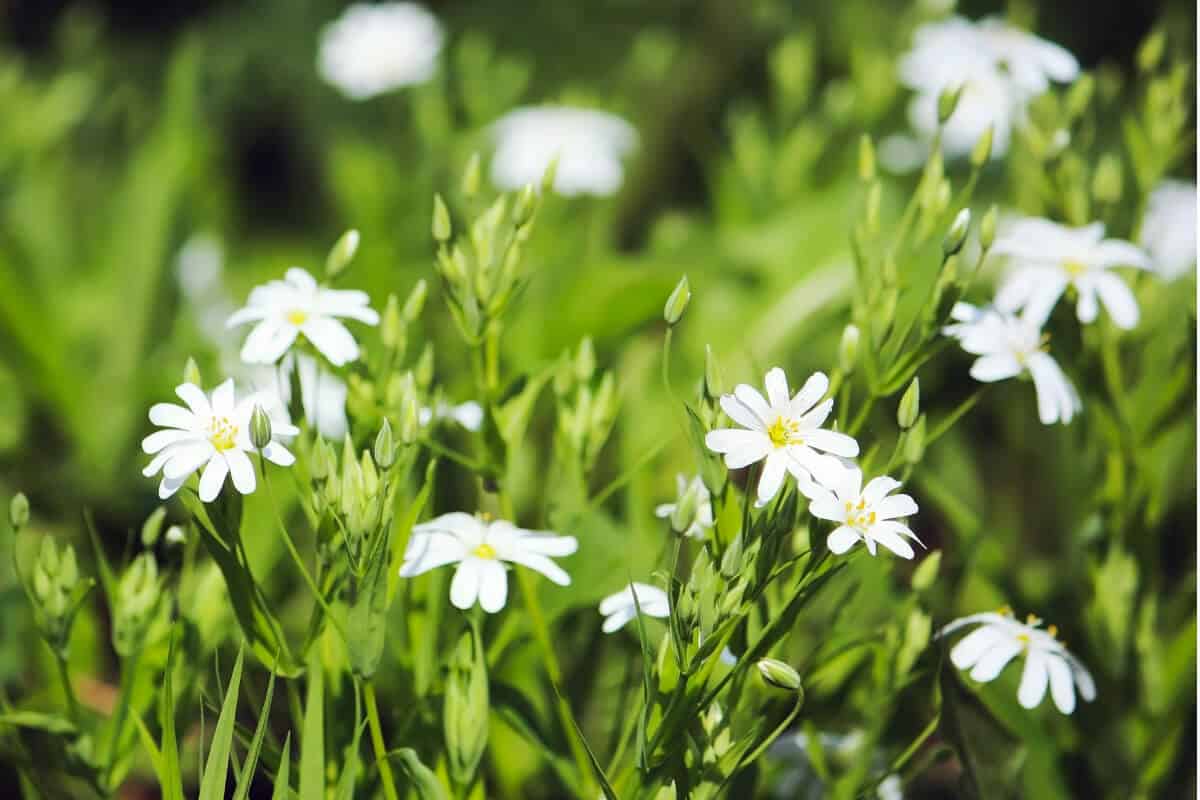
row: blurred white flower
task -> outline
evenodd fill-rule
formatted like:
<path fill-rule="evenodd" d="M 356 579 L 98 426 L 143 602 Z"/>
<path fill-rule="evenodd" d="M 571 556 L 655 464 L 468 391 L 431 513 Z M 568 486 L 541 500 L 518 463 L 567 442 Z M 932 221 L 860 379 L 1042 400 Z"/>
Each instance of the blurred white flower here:
<path fill-rule="evenodd" d="M 287 354 L 277 365 L 258 367 L 254 370 L 254 384 L 265 392 L 269 392 L 277 396 L 284 407 L 288 406 L 292 399 L 292 372 L 297 374 L 300 391 L 300 399 L 305 419 L 322 436 L 339 442 L 349 429 L 346 411 L 347 386 L 345 382 L 309 354 L 292 352 Z"/>
<path fill-rule="evenodd" d="M 860 541 L 864 542 L 871 555 L 876 555 L 877 545 L 881 545 L 902 558 L 911 559 L 915 552 L 905 538 L 920 541 L 909 527 L 898 520 L 917 513 L 919 507 L 908 494 L 890 494 L 902 485 L 893 478 L 882 476 L 874 478 L 863 487 L 861 470 L 854 468 L 844 472 L 841 480 L 834 487 L 818 489 L 810 503 L 809 510 L 816 517 L 838 523 L 838 527 L 828 536 L 828 548 L 835 554 L 843 554 Z"/>
<path fill-rule="evenodd" d="M 328 24 L 322 31 L 317 64 L 321 77 L 351 99 L 364 100 L 395 89 L 428 81 L 434 74 L 444 38 L 441 26 L 436 17 L 419 5 L 411 2 L 393 2 L 374 5 L 357 3 L 348 7 L 338 19 Z"/>
<path fill-rule="evenodd" d="M 1080 323 L 1091 323 L 1097 318 L 1100 302 L 1104 305 L 1115 325 L 1128 330 L 1137 324 L 1139 313 L 1137 302 L 1131 290 L 1111 269 L 1120 265 L 1150 270 L 1151 264 L 1145 252 L 1128 241 L 1105 238 L 1105 225 L 1100 222 L 1076 228 L 1058 224 L 1045 219 L 1024 217 L 1012 220 L 1002 225 L 992 249 L 995 254 L 1009 257 L 1012 270 L 996 294 L 995 306 L 1002 311 L 1015 312 L 1023 309 L 1031 320 L 1044 321 L 1068 286 L 1072 286 L 1078 294 L 1076 312 Z"/>
<path fill-rule="evenodd" d="M 1195 183 L 1168 179 L 1159 184 L 1149 196 L 1148 204 L 1141 228 L 1139 242 L 1148 252 L 1156 272 L 1165 280 L 1172 280 L 1185 274 L 1195 267 L 1197 260 L 1197 188 Z"/>
<path fill-rule="evenodd" d="M 427 426 L 435 419 L 450 419 L 469 431 L 478 432 L 482 426 L 484 413 L 480 404 L 474 401 L 467 401 L 457 405 L 451 404 L 444 401 L 439 401 L 436 407 L 436 413 L 431 407 L 421 407 L 418 412 L 418 421 L 421 426 Z"/>
<path fill-rule="evenodd" d="M 557 159 L 553 190 L 559 194 L 570 196 L 581 194 L 610 195 L 619 190 L 624 174 L 622 158 L 635 148 L 637 141 L 637 131 L 622 118 L 602 111 L 566 107 L 544 106 L 519 108 L 509 113 L 493 124 L 492 133 L 497 146 L 491 165 L 492 180 L 500 189 L 515 190 L 530 185 L 538 186 L 546 170 Z"/>
<path fill-rule="evenodd" d="M 845 469 L 836 456 L 851 458 L 859 454 L 859 444 L 849 435 L 821 428 L 833 409 L 833 398 L 817 403 L 828 392 L 829 380 L 823 372 L 814 373 L 794 396 L 789 398 L 787 379 L 782 369 L 775 367 L 768 372 L 765 379 L 767 399 L 754 388 L 745 384 L 736 385 L 733 393 L 720 397 L 721 408 L 742 429 L 717 429 L 708 433 L 705 441 L 710 450 L 723 454 L 728 469 L 739 469 L 765 460 L 757 490 L 757 501 L 760 506 L 771 500 L 782 486 L 786 474 L 790 473 L 797 479 L 800 490 L 810 497 L 815 488 L 814 482 L 827 486 L 837 485 Z"/>
<path fill-rule="evenodd" d="M 577 540 L 571 536 L 560 536 L 547 532 L 524 530 L 503 519 L 488 521 L 466 513 L 453 512 L 414 526 L 400 571 L 400 577 L 414 577 L 435 568 L 450 564 L 458 565 L 451 583 L 449 600 L 456 607 L 465 611 L 478 602 L 485 612 L 495 613 L 504 607 L 507 597 L 506 562 L 519 564 L 534 570 L 561 586 L 570 585 L 570 576 L 549 558 L 569 555 L 577 551 Z"/>
<path fill-rule="evenodd" d="M 160 402 L 150 408 L 150 422 L 165 428 L 149 435 L 142 442 L 143 451 L 154 456 L 142 473 L 148 477 L 162 471 L 159 489 L 160 498 L 165 499 L 175 494 L 190 475 L 203 467 L 198 493 L 201 500 L 206 503 L 215 500 L 228 475 L 239 493 L 250 494 L 256 489 L 255 470 L 248 454 L 256 451 L 250 440 L 250 418 L 255 406 L 263 403 L 264 397 L 253 393 L 237 403 L 233 380 L 226 380 L 209 395 L 193 384 L 185 383 L 176 388 L 176 393 L 188 406 Z M 296 459 L 282 443 L 272 440 L 261 452 L 266 459 L 281 466 L 290 466 Z M 282 419 L 272 418 L 272 437 L 295 435 L 300 431 Z"/>
<path fill-rule="evenodd" d="M 280 360 L 301 333 L 327 359 L 337 367 L 358 359 L 359 349 L 354 338 L 338 318 L 350 318 L 372 326 L 379 323 L 379 315 L 368 306 L 369 298 L 363 291 L 323 289 L 308 272 L 298 267 L 291 267 L 285 274 L 285 280 L 274 280 L 252 290 L 247 305 L 233 313 L 226 323 L 229 328 L 253 321 L 257 322 L 242 347 L 241 358 L 248 363 L 270 364 Z"/>
<path fill-rule="evenodd" d="M 703 539 L 706 531 L 712 527 L 714 523 L 710 494 L 701 477 L 697 475 L 690 481 L 680 472 L 676 477 L 677 489 L 677 499 L 675 503 L 659 504 L 655 510 L 655 516 L 661 519 L 670 518 L 675 512 L 677 507 L 686 500 L 694 503 L 694 511 L 681 533 L 692 538 Z M 686 497 L 690 492 L 692 497 Z"/>
<path fill-rule="evenodd" d="M 879 800 L 903 800 L 904 796 L 902 779 L 897 773 L 891 773 L 877 786 L 876 794 Z"/>
<path fill-rule="evenodd" d="M 602 627 L 603 633 L 615 633 L 636 617 L 638 607 L 644 615 L 655 618 L 666 618 L 669 614 L 669 600 L 665 591 L 649 584 L 633 582 L 620 591 L 606 597 L 599 604 L 599 613 L 605 617 Z"/>
<path fill-rule="evenodd" d="M 978 308 L 966 303 L 957 303 L 950 314 L 956 322 L 943 328 L 944 334 L 958 340 L 964 351 L 979 356 L 971 367 L 970 376 L 981 382 L 994 382 L 1028 373 L 1035 386 L 1040 421 L 1044 424 L 1068 423 L 1081 408 L 1079 395 L 1054 358 L 1047 351 L 1040 325 L 1032 320 L 1028 311 L 1019 316 L 989 308 Z"/>
<path fill-rule="evenodd" d="M 1076 704 L 1076 687 L 1080 696 L 1090 703 L 1096 696 L 1096 688 L 1092 677 L 1087 668 L 1056 639 L 1057 629 L 1052 625 L 1043 630 L 1039 619 L 1030 614 L 1026 623 L 1018 622 L 1007 608 L 997 612 L 989 612 L 970 615 L 954 621 L 942 628 L 938 636 L 945 636 L 965 626 L 976 624 L 980 626 L 959 641 L 950 652 L 950 660 L 959 670 L 971 669 L 970 678 L 983 684 L 994 680 L 1011 660 L 1019 655 L 1024 655 L 1025 663 L 1018 691 L 1018 701 L 1023 708 L 1033 709 L 1043 701 L 1048 685 L 1055 705 L 1064 714 L 1072 713 Z"/>

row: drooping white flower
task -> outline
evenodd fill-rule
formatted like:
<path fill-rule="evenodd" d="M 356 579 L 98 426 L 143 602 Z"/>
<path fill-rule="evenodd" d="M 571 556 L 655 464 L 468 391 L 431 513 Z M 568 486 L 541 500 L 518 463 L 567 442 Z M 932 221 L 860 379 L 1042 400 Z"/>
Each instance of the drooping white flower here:
<path fill-rule="evenodd" d="M 1197 262 L 1197 188 L 1195 183 L 1176 180 L 1165 180 L 1150 194 L 1138 241 L 1149 254 L 1155 270 L 1164 280 L 1174 280 L 1193 269 Z"/>
<path fill-rule="evenodd" d="M 1132 243 L 1117 239 L 1105 239 L 1105 225 L 1100 222 L 1077 228 L 1061 225 L 1042 218 L 1018 218 L 1003 225 L 993 245 L 993 253 L 1009 257 L 1013 269 L 996 294 L 995 305 L 999 310 L 1013 312 L 1023 309 L 1034 319 L 1045 320 L 1068 286 L 1073 287 L 1078 295 L 1076 311 L 1080 322 L 1087 324 L 1096 320 L 1101 302 L 1113 321 L 1119 328 L 1130 329 L 1137 324 L 1139 313 L 1137 302 L 1131 290 L 1111 269 L 1120 265 L 1150 270 L 1151 264 L 1145 252 Z"/>
<path fill-rule="evenodd" d="M 169 403 L 156 403 L 149 411 L 150 422 L 165 428 L 149 435 L 142 442 L 143 451 L 154 456 L 142 473 L 148 477 L 162 471 L 159 489 L 160 498 L 165 499 L 175 494 L 192 473 L 203 468 L 198 491 L 200 499 L 206 503 L 216 499 L 228 475 L 239 493 L 250 494 L 257 488 L 254 466 L 248 454 L 255 452 L 250 437 L 250 418 L 254 409 L 264 398 L 254 393 L 237 402 L 233 380 L 227 380 L 207 395 L 195 384 L 185 383 L 176 388 L 176 394 L 186 403 L 186 407 Z M 266 459 L 280 466 L 289 466 L 296 460 L 291 451 L 274 439 L 261 452 Z M 284 419 L 272 418 L 272 437 L 295 436 L 299 431 Z"/>
<path fill-rule="evenodd" d="M 1018 701 L 1024 709 L 1036 708 L 1043 701 L 1048 685 L 1055 705 L 1064 714 L 1072 714 L 1076 704 L 1076 690 L 1088 702 L 1096 698 L 1095 682 L 1087 669 L 1057 638 L 1057 628 L 1052 625 L 1042 630 L 1041 620 L 1030 614 L 1026 623 L 1018 622 L 1007 608 L 997 612 L 988 612 L 970 615 L 954 621 L 942 628 L 938 636 L 945 636 L 965 626 L 979 624 L 978 628 L 964 637 L 950 650 L 951 663 L 961 670 L 971 669 L 970 678 L 983 684 L 995 680 L 1011 660 L 1023 654 L 1025 661 L 1018 692 Z"/>
<path fill-rule="evenodd" d="M 256 378 L 265 384 L 264 390 L 276 394 L 284 406 L 290 404 L 292 396 L 292 377 L 294 372 L 298 378 L 301 405 L 306 422 L 316 429 L 321 436 L 332 440 L 341 441 L 348 429 L 348 420 L 346 412 L 347 385 L 341 378 L 333 373 L 315 358 L 305 353 L 290 352 L 278 364 L 270 367 L 256 367 Z"/>
<path fill-rule="evenodd" d="M 686 520 L 686 525 L 681 533 L 686 536 L 698 539 L 703 539 L 707 530 L 713 527 L 714 521 L 710 494 L 701 477 L 697 475 L 690 481 L 680 472 L 676 477 L 677 489 L 677 499 L 675 503 L 660 504 L 655 509 L 656 517 L 663 519 L 672 517 L 678 506 L 686 500 L 694 503 L 694 512 L 690 520 Z"/>
<path fill-rule="evenodd" d="M 956 322 L 943 328 L 944 334 L 958 340 L 964 351 L 979 357 L 971 367 L 970 376 L 981 382 L 990 383 L 1027 374 L 1034 383 L 1040 420 L 1043 424 L 1068 423 L 1082 407 L 1078 393 L 1053 357 L 1047 351 L 1040 321 L 1035 324 L 1028 310 L 1019 316 L 989 308 L 978 308 L 966 303 L 956 303 L 950 315 Z"/>
<path fill-rule="evenodd" d="M 669 614 L 669 600 L 665 591 L 649 584 L 633 582 L 621 590 L 604 598 L 599 605 L 599 613 L 605 617 L 602 627 L 603 633 L 614 633 L 636 617 L 639 606 L 642 614 L 654 618 L 666 618 Z M 634 598 L 636 592 L 636 605 Z"/>
<path fill-rule="evenodd" d="M 453 512 L 414 526 L 400 572 L 400 577 L 414 577 L 435 568 L 450 564 L 458 565 L 451 583 L 450 600 L 455 607 L 466 610 L 478 602 L 485 612 L 495 613 L 504 607 L 507 597 L 506 563 L 519 564 L 535 570 L 562 587 L 570 584 L 570 576 L 550 558 L 573 554 L 579 546 L 575 537 L 522 529 L 505 520 L 487 520 L 461 512 Z"/>
<path fill-rule="evenodd" d="M 426 426 L 436 419 L 449 419 L 466 429 L 473 432 L 478 432 L 482 426 L 484 413 L 480 404 L 474 401 L 467 401 L 456 405 L 441 401 L 436 405 L 436 414 L 433 408 L 427 407 L 421 407 L 418 412 L 418 421 L 421 426 Z"/>
<path fill-rule="evenodd" d="M 723 395 L 720 400 L 722 410 L 742 428 L 713 430 L 707 434 L 705 441 L 710 450 L 723 454 L 728 468 L 736 470 L 764 460 L 764 464 L 757 489 L 757 503 L 762 506 L 776 495 L 788 473 L 795 477 L 802 492 L 811 496 L 814 482 L 827 486 L 836 485 L 846 469 L 836 456 L 851 458 L 859 454 L 859 444 L 849 435 L 821 428 L 833 409 L 833 398 L 818 402 L 828 391 L 829 381 L 823 372 L 814 373 L 794 396 L 789 398 L 787 379 L 781 368 L 770 369 L 765 378 L 767 399 L 750 385 L 738 384 L 732 394 Z"/>
<path fill-rule="evenodd" d="M 234 312 L 227 322 L 227 326 L 234 327 L 253 321 L 257 323 L 248 336 L 241 350 L 241 358 L 248 363 L 275 363 L 285 354 L 301 334 L 327 359 L 337 367 L 358 359 L 359 349 L 356 341 L 338 318 L 354 319 L 369 325 L 378 325 L 380 315 L 368 306 L 369 299 L 365 292 L 350 290 L 334 290 L 321 287 L 308 272 L 298 267 L 287 269 L 284 280 L 274 280 L 251 291 L 247 306 Z"/>
<path fill-rule="evenodd" d="M 838 483 L 830 488 L 819 487 L 809 506 L 810 513 L 819 518 L 838 523 L 838 527 L 828 536 L 828 548 L 835 554 L 843 554 L 860 541 L 864 542 L 871 555 L 876 555 L 877 545 L 881 545 L 902 558 L 912 559 L 915 551 L 905 539 L 919 540 L 909 527 L 899 520 L 917 513 L 919 507 L 908 494 L 891 494 L 901 485 L 899 481 L 886 476 L 875 477 L 863 487 L 863 476 L 860 469 L 847 469 Z"/>
<path fill-rule="evenodd" d="M 390 2 L 373 5 L 357 3 L 348 7 L 339 18 L 326 26 L 321 35 L 317 66 L 321 77 L 351 99 L 364 100 L 395 89 L 428 81 L 435 72 L 444 37 L 438 19 L 418 4 L 409 2 Z"/>
<path fill-rule="evenodd" d="M 569 196 L 582 194 L 611 195 L 619 189 L 624 175 L 622 160 L 637 145 L 637 131 L 624 119 L 602 111 L 558 106 L 523 107 L 508 113 L 493 125 L 492 132 L 497 147 L 490 167 L 493 181 L 500 189 L 513 190 L 539 184 L 546 170 L 557 159 L 553 190 L 559 194 Z"/>

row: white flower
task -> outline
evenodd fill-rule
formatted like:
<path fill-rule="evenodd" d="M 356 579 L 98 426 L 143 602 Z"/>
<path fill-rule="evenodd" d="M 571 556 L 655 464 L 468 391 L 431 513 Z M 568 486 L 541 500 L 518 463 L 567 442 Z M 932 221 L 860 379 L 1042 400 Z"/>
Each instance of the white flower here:
<path fill-rule="evenodd" d="M 483 410 L 479 403 L 473 401 L 469 401 L 456 405 L 441 401 L 436 405 L 436 415 L 433 408 L 427 407 L 421 407 L 418 412 L 418 422 L 423 427 L 428 425 L 435 419 L 450 419 L 469 431 L 476 432 L 480 430 L 483 422 Z"/>
<path fill-rule="evenodd" d="M 829 489 L 819 488 L 808 508 L 815 517 L 838 523 L 838 527 L 827 537 L 828 548 L 835 554 L 843 554 L 860 541 L 864 542 L 871 555 L 875 556 L 877 545 L 881 545 L 902 558 L 911 559 L 915 552 L 905 539 L 909 538 L 920 543 L 916 536 L 908 526 L 897 520 L 917 513 L 919 507 L 908 494 L 890 494 L 902 485 L 898 480 L 884 476 L 876 477 L 863 487 L 861 470 L 854 468 L 845 471 L 840 482 Z"/>
<path fill-rule="evenodd" d="M 486 521 L 470 514 L 455 511 L 414 527 L 400 572 L 400 577 L 413 577 L 438 567 L 454 563 L 458 564 L 450 588 L 450 601 L 456 608 L 467 610 L 478 601 L 485 612 L 495 613 L 504 607 L 507 596 L 507 580 L 505 562 L 519 564 L 535 570 L 560 586 L 570 585 L 570 576 L 549 558 L 570 555 L 577 550 L 577 540 L 571 536 L 560 536 L 547 532 L 524 530 L 505 520 Z"/>
<path fill-rule="evenodd" d="M 649 584 L 633 582 L 620 591 L 606 597 L 599 603 L 599 613 L 605 617 L 602 627 L 603 633 L 613 633 L 625 626 L 628 622 L 634 619 L 639 608 L 644 615 L 655 618 L 666 618 L 669 614 L 669 600 L 665 591 Z"/>
<path fill-rule="evenodd" d="M 287 353 L 277 366 L 256 368 L 256 377 L 264 381 L 269 388 L 265 390 L 271 392 L 280 398 L 281 403 L 286 407 L 291 401 L 293 371 L 298 375 L 301 405 L 307 422 L 326 438 L 339 441 L 344 437 L 348 429 L 348 421 L 345 408 L 348 391 L 346 383 L 330 371 L 315 358 L 304 353 Z"/>
<path fill-rule="evenodd" d="M 1018 622 L 1006 608 L 998 612 L 989 612 L 970 615 L 954 621 L 942 628 L 938 636 L 944 636 L 962 627 L 978 623 L 979 627 L 960 640 L 950 651 L 951 662 L 959 669 L 971 669 L 970 678 L 981 683 L 993 681 L 1012 659 L 1023 654 L 1025 663 L 1018 691 L 1018 701 L 1023 708 L 1032 709 L 1042 702 L 1048 685 L 1055 704 L 1062 713 L 1071 714 L 1076 705 L 1075 690 L 1087 701 L 1095 700 L 1096 690 L 1093 679 L 1086 667 L 1056 639 L 1057 629 L 1052 625 L 1044 630 L 1040 628 L 1041 620 L 1030 614 L 1026 623 Z"/>
<path fill-rule="evenodd" d="M 677 499 L 675 503 L 660 504 L 654 509 L 657 518 L 670 518 L 680 503 L 687 499 L 695 499 L 695 512 L 681 533 L 692 538 L 703 539 L 707 530 L 713 527 L 714 523 L 710 494 L 701 477 L 696 475 L 690 482 L 681 472 L 677 477 Z M 692 498 L 685 498 L 690 491 Z"/>
<path fill-rule="evenodd" d="M 339 18 L 326 26 L 322 33 L 318 58 L 318 70 L 324 80 L 355 100 L 364 100 L 397 88 L 426 82 L 434 75 L 443 42 L 443 33 L 437 18 L 416 3 L 392 2 L 375 5 L 357 4 L 349 6 Z"/>
<path fill-rule="evenodd" d="M 323 289 L 308 272 L 298 267 L 287 269 L 284 280 L 274 280 L 252 290 L 247 306 L 234 312 L 226 323 L 229 328 L 257 320 L 241 351 L 241 358 L 248 363 L 274 363 L 284 355 L 301 333 L 327 359 L 335 366 L 341 366 L 358 358 L 359 348 L 354 338 L 338 318 L 350 318 L 372 326 L 379 323 L 379 315 L 368 306 L 369 298 L 363 291 Z"/>
<path fill-rule="evenodd" d="M 1128 241 L 1104 238 L 1105 226 L 1100 222 L 1077 228 L 1061 225 L 1042 218 L 1017 218 L 1003 226 L 993 246 L 993 252 L 1009 257 L 1014 269 L 996 294 L 995 305 L 999 310 L 1013 312 L 1023 309 L 1034 319 L 1044 321 L 1069 285 L 1079 294 L 1076 310 L 1079 322 L 1092 323 L 1097 317 L 1100 302 L 1104 305 L 1114 323 L 1120 328 L 1129 329 L 1136 325 L 1139 315 L 1138 305 L 1131 289 L 1111 269 L 1120 265 L 1148 269 L 1152 266 L 1146 253 Z"/>
<path fill-rule="evenodd" d="M 161 471 L 163 476 L 159 488 L 160 499 L 174 495 L 191 474 L 203 467 L 198 493 L 203 502 L 212 502 L 219 493 L 227 475 L 231 477 L 235 488 L 242 494 L 250 494 L 257 488 L 254 466 L 248 454 L 256 451 L 250 440 L 250 418 L 255 406 L 263 403 L 263 396 L 252 394 L 236 402 L 233 380 L 227 380 L 215 389 L 210 397 L 194 384 L 186 383 L 177 387 L 176 393 L 188 406 L 160 402 L 150 408 L 149 417 L 151 422 L 164 428 L 146 437 L 142 443 L 143 451 L 155 456 L 142 473 L 148 477 Z M 281 466 L 290 466 L 296 459 L 279 441 L 272 441 L 261 451 L 264 458 Z M 272 418 L 272 436 L 294 436 L 300 431 L 282 419 Z"/>
<path fill-rule="evenodd" d="M 545 106 L 520 108 L 509 113 L 496 122 L 491 130 L 497 144 L 491 168 L 493 182 L 502 189 L 511 190 L 539 184 L 547 168 L 557 159 L 554 189 L 558 194 L 570 196 L 579 194 L 610 195 L 618 191 L 623 179 L 622 157 L 634 149 L 638 135 L 631 125 L 620 117 L 600 111 L 566 107 Z"/>
<path fill-rule="evenodd" d="M 1040 420 L 1043 424 L 1068 423 L 1082 407 L 1079 395 L 1054 358 L 1047 353 L 1040 325 L 1031 320 L 1028 311 L 1019 316 L 987 308 L 981 309 L 966 303 L 956 303 L 950 315 L 957 322 L 942 329 L 944 334 L 958 340 L 964 351 L 979 356 L 971 367 L 970 376 L 987 384 L 1028 373 L 1034 383 Z"/>
<path fill-rule="evenodd" d="M 1197 188 L 1194 183 L 1175 180 L 1165 180 L 1157 186 L 1148 198 L 1148 204 L 1138 240 L 1148 252 L 1156 271 L 1164 280 L 1172 280 L 1185 274 L 1195 266 L 1197 261 Z"/>
<path fill-rule="evenodd" d="M 766 504 L 779 491 L 788 472 L 795 477 L 802 492 L 809 496 L 814 489 L 813 482 L 828 486 L 836 484 L 846 469 L 835 456 L 851 458 L 859 454 L 859 444 L 850 436 L 821 428 L 833 409 L 833 398 L 817 403 L 828 392 L 829 380 L 823 372 L 814 373 L 791 399 L 784 371 L 777 367 L 770 370 L 765 377 L 767 400 L 752 386 L 740 383 L 731 394 L 723 395 L 720 400 L 721 407 L 730 418 L 744 429 L 719 429 L 708 432 L 705 442 L 709 449 L 724 455 L 727 468 L 738 469 L 765 460 L 757 490 L 758 505 Z"/>

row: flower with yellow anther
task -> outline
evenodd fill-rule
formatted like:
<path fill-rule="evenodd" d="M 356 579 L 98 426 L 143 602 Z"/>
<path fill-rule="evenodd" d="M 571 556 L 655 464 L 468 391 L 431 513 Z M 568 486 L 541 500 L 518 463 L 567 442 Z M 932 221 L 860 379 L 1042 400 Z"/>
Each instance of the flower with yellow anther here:
<path fill-rule="evenodd" d="M 814 516 L 839 524 L 828 538 L 830 552 L 841 555 L 862 540 L 871 555 L 876 555 L 878 544 L 905 559 L 912 559 L 915 552 L 907 540 L 919 541 L 910 528 L 899 520 L 917 513 L 919 507 L 908 494 L 890 494 L 900 487 L 900 482 L 885 476 L 874 478 L 863 488 L 861 471 L 857 469 L 846 470 L 841 481 L 831 489 L 822 489 L 812 498 L 809 509 Z"/>

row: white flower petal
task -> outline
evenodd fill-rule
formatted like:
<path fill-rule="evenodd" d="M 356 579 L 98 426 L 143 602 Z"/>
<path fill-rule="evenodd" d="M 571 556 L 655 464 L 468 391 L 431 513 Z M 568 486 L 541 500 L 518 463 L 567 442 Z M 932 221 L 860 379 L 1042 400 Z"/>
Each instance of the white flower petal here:
<path fill-rule="evenodd" d="M 187 405 L 194 415 L 200 418 L 212 417 L 212 412 L 208 397 L 199 387 L 189 382 L 176 387 L 176 393 Z"/>
<path fill-rule="evenodd" d="M 852 458 L 859 455 L 859 445 L 854 438 L 846 434 L 823 429 L 804 431 L 803 437 L 806 444 L 815 449 L 846 458 Z"/>
<path fill-rule="evenodd" d="M 781 452 L 775 451 L 767 455 L 757 487 L 757 502 L 759 506 L 764 505 L 774 497 L 782 486 L 787 473 L 787 456 Z"/>
<path fill-rule="evenodd" d="M 235 398 L 234 380 L 228 378 L 213 390 L 211 402 L 213 416 L 230 417 L 234 416 Z"/>
<path fill-rule="evenodd" d="M 982 356 L 975 361 L 970 370 L 971 377 L 981 382 L 993 382 L 1014 377 L 1022 372 L 1022 366 L 1014 355 L 1007 353 L 998 353 Z"/>
<path fill-rule="evenodd" d="M 1111 273 L 1099 273 L 1094 278 L 1095 289 L 1114 323 L 1118 327 L 1125 330 L 1134 329 L 1139 319 L 1139 308 L 1133 293 L 1121 278 Z"/>
<path fill-rule="evenodd" d="M 706 446 L 715 452 L 724 454 L 726 465 L 731 469 L 743 468 L 764 458 L 773 448 L 768 438 L 763 434 L 756 431 L 728 429 L 710 431 L 705 438 Z"/>
<path fill-rule="evenodd" d="M 915 552 L 905 539 L 893 530 L 877 524 L 870 531 L 867 536 L 868 541 L 873 540 L 884 546 L 893 553 L 901 558 L 910 559 L 914 558 Z"/>
<path fill-rule="evenodd" d="M 971 671 L 970 675 L 973 680 L 983 683 L 995 680 L 1011 660 L 1021 653 L 1024 644 L 1013 637 L 999 634 L 991 647 L 981 655 Z"/>
<path fill-rule="evenodd" d="M 1051 695 L 1056 706 L 1063 714 L 1070 714 L 1074 711 L 1076 703 L 1075 691 L 1071 668 L 1062 656 L 1051 652 L 1047 657 L 1047 665 Z"/>
<path fill-rule="evenodd" d="M 172 480 L 185 478 L 207 462 L 214 452 L 213 446 L 208 441 L 199 441 L 180 444 L 172 449 L 172 456 L 165 464 L 163 468 L 163 476 Z"/>
<path fill-rule="evenodd" d="M 782 409 L 789 405 L 789 391 L 786 376 L 782 368 L 776 367 L 769 370 L 765 377 L 765 384 L 768 402 L 773 409 Z"/>
<path fill-rule="evenodd" d="M 773 414 L 766 401 L 758 390 L 746 384 L 738 384 L 734 390 L 734 398 L 753 415 L 758 424 L 747 424 L 739 420 L 739 424 L 749 428 L 764 430 L 774 421 L 775 414 Z"/>
<path fill-rule="evenodd" d="M 256 487 L 256 479 L 254 467 L 248 456 L 244 451 L 234 448 L 224 452 L 224 457 L 228 465 L 231 477 L 235 487 L 240 493 L 244 495 L 253 493 Z"/>
<path fill-rule="evenodd" d="M 180 443 L 199 440 L 197 435 L 189 431 L 173 429 L 155 431 L 143 439 L 142 444 L 143 451 L 148 454 L 153 454 Z"/>
<path fill-rule="evenodd" d="M 1047 425 L 1059 422 L 1068 423 L 1081 407 L 1081 402 L 1075 389 L 1054 359 L 1046 353 L 1038 353 L 1028 359 L 1027 367 L 1035 385 L 1040 421 Z"/>
<path fill-rule="evenodd" d="M 480 605 L 486 613 L 495 613 L 504 608 L 507 596 L 507 577 L 504 567 L 500 562 L 493 560 L 480 562 L 478 569 L 479 575 L 479 588 L 478 597 Z"/>
<path fill-rule="evenodd" d="M 413 533 L 406 548 L 404 560 L 399 572 L 400 577 L 414 577 L 430 570 L 463 560 L 468 553 L 460 540 L 452 534 L 443 532 Z"/>
<path fill-rule="evenodd" d="M 216 499 L 224 483 L 229 470 L 225 459 L 219 455 L 214 455 L 207 463 L 200 480 L 198 495 L 202 502 L 211 503 Z"/>
<path fill-rule="evenodd" d="M 999 644 L 1003 635 L 995 627 L 985 624 L 963 637 L 950 651 L 950 660 L 955 667 L 961 670 L 973 667 L 986 653 Z"/>
<path fill-rule="evenodd" d="M 254 364 L 258 363 L 265 364 L 275 363 L 284 355 L 294 342 L 298 334 L 298 329 L 294 326 L 271 319 L 265 319 L 253 328 L 242 347 L 240 357 L 244 362 Z"/>
<path fill-rule="evenodd" d="M 303 323 L 301 330 L 318 351 L 337 367 L 358 359 L 359 353 L 358 345 L 349 331 L 343 324 L 332 318 L 319 316 L 310 318 Z"/>
<path fill-rule="evenodd" d="M 149 418 L 152 423 L 159 426 L 189 431 L 193 430 L 197 423 L 195 415 L 187 409 L 178 405 L 169 403 L 157 403 L 150 408 Z"/>
<path fill-rule="evenodd" d="M 279 466 L 288 467 L 295 463 L 296 457 L 283 445 L 276 441 L 272 441 L 263 448 L 262 453 L 263 457 L 269 461 Z"/>
<path fill-rule="evenodd" d="M 919 512 L 918 506 L 912 497 L 906 494 L 898 494 L 884 498 L 875 505 L 875 510 L 880 521 L 889 520 L 911 516 Z"/>
<path fill-rule="evenodd" d="M 601 629 L 603 633 L 610 634 L 616 632 L 622 628 L 636 616 L 636 609 L 631 606 L 623 606 L 607 614 L 603 622 Z M 601 611 L 602 614 L 606 613 Z"/>
<path fill-rule="evenodd" d="M 859 541 L 860 537 L 856 530 L 848 526 L 842 525 L 835 529 L 829 536 L 827 540 L 827 546 L 832 553 L 839 555 L 843 554 L 851 548 Z"/>
<path fill-rule="evenodd" d="M 480 559 L 469 557 L 460 563 L 453 576 L 450 591 L 450 598 L 452 605 L 461 610 L 468 610 L 474 605 L 480 589 L 482 564 Z"/>
<path fill-rule="evenodd" d="M 804 415 L 825 395 L 829 387 L 829 378 L 822 372 L 816 372 L 809 377 L 801 388 L 793 397 L 790 404 L 792 416 L 797 417 Z"/>
<path fill-rule="evenodd" d="M 888 476 L 880 476 L 871 480 L 861 492 L 863 498 L 869 506 L 876 506 L 889 494 L 893 491 L 901 486 L 901 482 Z"/>
<path fill-rule="evenodd" d="M 1027 654 L 1024 668 L 1018 692 L 1018 702 L 1024 709 L 1033 709 L 1040 704 L 1046 692 L 1049 677 L 1048 673 L 1047 656 L 1037 649 L 1031 649 Z"/>

